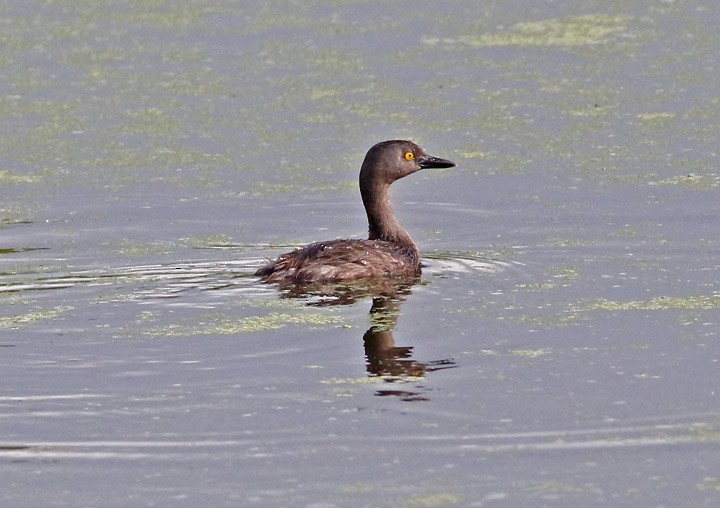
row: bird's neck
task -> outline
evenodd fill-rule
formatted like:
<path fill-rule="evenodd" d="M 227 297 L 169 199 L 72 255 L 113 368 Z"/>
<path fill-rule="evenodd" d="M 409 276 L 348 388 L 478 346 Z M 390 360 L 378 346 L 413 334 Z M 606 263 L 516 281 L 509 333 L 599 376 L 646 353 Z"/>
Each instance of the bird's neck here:
<path fill-rule="evenodd" d="M 365 187 L 361 187 L 361 192 L 368 219 L 369 229 L 368 240 L 380 240 L 390 242 L 417 252 L 417 249 L 408 233 L 402 228 L 396 220 L 389 201 L 389 184 L 374 184 L 376 185 Z"/>

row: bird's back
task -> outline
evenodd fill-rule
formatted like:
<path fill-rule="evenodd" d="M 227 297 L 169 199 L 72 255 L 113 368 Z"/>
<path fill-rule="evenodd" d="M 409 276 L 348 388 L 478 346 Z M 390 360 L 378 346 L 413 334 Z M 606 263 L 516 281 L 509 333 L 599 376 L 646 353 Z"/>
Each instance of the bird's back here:
<path fill-rule="evenodd" d="M 421 270 L 419 256 L 416 249 L 381 240 L 334 240 L 314 243 L 281 256 L 255 273 L 268 282 L 337 282 L 355 279 L 386 277 L 399 277 L 419 275 Z"/>

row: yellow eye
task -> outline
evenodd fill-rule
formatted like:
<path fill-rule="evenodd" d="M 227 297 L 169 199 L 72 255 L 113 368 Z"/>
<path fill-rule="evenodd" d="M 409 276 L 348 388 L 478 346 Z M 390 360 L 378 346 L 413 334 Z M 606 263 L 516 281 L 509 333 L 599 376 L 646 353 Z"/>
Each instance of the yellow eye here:
<path fill-rule="evenodd" d="M 414 160 L 414 156 L 413 152 L 409 151 L 407 152 L 405 152 L 404 156 L 405 160 L 410 161 Z"/>

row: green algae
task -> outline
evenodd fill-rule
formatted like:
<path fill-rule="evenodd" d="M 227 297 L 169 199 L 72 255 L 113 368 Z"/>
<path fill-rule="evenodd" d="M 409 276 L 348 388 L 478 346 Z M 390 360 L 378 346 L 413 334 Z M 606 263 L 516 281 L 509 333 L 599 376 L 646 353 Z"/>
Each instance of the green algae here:
<path fill-rule="evenodd" d="M 584 247 L 591 246 L 597 244 L 597 241 L 593 240 L 580 239 L 562 238 L 553 237 L 545 239 L 545 244 L 553 248 L 559 249 L 563 248 L 567 248 Z"/>
<path fill-rule="evenodd" d="M 528 314 L 517 316 L 512 316 L 506 319 L 509 321 L 525 324 L 532 329 L 555 329 L 577 324 L 587 319 L 574 310 L 569 310 L 565 312 L 556 314 Z"/>
<path fill-rule="evenodd" d="M 40 177 L 36 175 L 24 175 L 14 172 L 7 170 L 0 170 L 0 185 L 7 184 L 13 184 L 34 183 L 40 181 Z"/>
<path fill-rule="evenodd" d="M 529 486 L 529 490 L 542 494 L 547 495 L 575 494 L 590 493 L 601 494 L 603 490 L 592 484 L 584 484 L 578 485 L 565 482 L 555 481 L 544 481 L 542 482 L 532 482 Z"/>
<path fill-rule="evenodd" d="M 178 337 L 204 335 L 222 335 L 255 333 L 272 330 L 276 330 L 292 324 L 301 325 L 311 328 L 321 328 L 329 326 L 338 326 L 344 322 L 343 317 L 317 313 L 294 314 L 288 313 L 273 312 L 267 315 L 236 318 L 221 316 L 209 316 L 205 319 L 200 320 L 194 325 L 171 324 L 161 329 L 150 330 L 145 334 L 157 337 Z"/>
<path fill-rule="evenodd" d="M 177 170 L 177 168 L 192 167 L 202 167 L 209 163 L 221 163 L 227 161 L 221 154 L 209 154 L 189 147 L 156 145 L 146 149 L 137 149 L 116 144 L 108 147 L 107 156 L 80 162 L 89 167 L 95 167 L 100 166 L 108 169 L 112 168 L 134 170 L 140 168 L 151 167 L 157 169 Z M 182 177 L 176 177 L 176 181 L 182 181 Z"/>
<path fill-rule="evenodd" d="M 50 309 L 39 310 L 35 310 L 21 314 L 10 316 L 0 317 L 0 329 L 19 329 L 32 324 L 55 319 L 67 312 L 75 308 L 71 306 L 57 306 Z"/>
<path fill-rule="evenodd" d="M 702 491 L 720 492 L 720 478 L 716 477 L 704 477 L 702 481 L 697 484 L 697 488 Z"/>
<path fill-rule="evenodd" d="M 133 257 L 141 257 L 156 254 L 169 254 L 174 250 L 174 245 L 166 242 L 158 242 L 154 241 L 148 242 L 131 241 L 113 240 L 115 241 L 105 242 L 102 244 L 111 248 L 114 253 L 124 256 Z"/>
<path fill-rule="evenodd" d="M 685 186 L 699 190 L 709 190 L 717 188 L 720 184 L 720 175 L 714 174 L 703 174 L 689 173 L 659 180 L 648 182 L 648 185 L 659 185 L 657 186 L 668 185 Z"/>
<path fill-rule="evenodd" d="M 649 113 L 637 114 L 636 117 L 644 123 L 660 124 L 663 125 L 667 122 L 667 120 L 675 118 L 676 115 L 673 113 L 662 112 L 658 113 Z"/>
<path fill-rule="evenodd" d="M 294 194 L 301 190 L 304 192 L 311 192 L 306 188 L 308 187 L 301 184 L 283 183 L 273 183 L 262 181 L 257 181 L 252 183 L 251 188 L 247 189 L 245 193 L 255 197 L 261 197 L 284 194 Z"/>
<path fill-rule="evenodd" d="M 576 268 L 572 267 L 561 267 L 554 270 L 555 272 L 550 280 L 541 282 L 518 284 L 517 287 L 521 289 L 532 291 L 545 291 L 554 289 L 560 286 L 568 285 L 570 282 L 578 280 L 580 276 Z"/>
<path fill-rule="evenodd" d="M 462 504 L 465 500 L 462 496 L 456 494 L 446 493 L 432 493 L 406 498 L 402 500 L 402 504 L 409 507 L 433 507 L 455 505 Z"/>
<path fill-rule="evenodd" d="M 720 292 L 716 292 L 711 295 L 693 295 L 682 297 L 660 296 L 647 300 L 617 301 L 602 299 L 586 302 L 577 306 L 575 310 L 582 311 L 600 310 L 613 311 L 628 311 L 639 310 L 656 311 L 679 310 L 710 310 L 720 308 Z"/>
<path fill-rule="evenodd" d="M 361 494 L 375 491 L 376 487 L 371 484 L 357 482 L 359 483 L 348 484 L 338 487 L 338 493 L 346 495 L 350 494 L 352 495 Z"/>
<path fill-rule="evenodd" d="M 434 45 L 440 43 L 458 43 L 480 47 L 517 45 L 522 46 L 573 46 L 602 44 L 610 40 L 610 36 L 625 31 L 628 24 L 632 18 L 625 16 L 616 16 L 596 14 L 573 17 L 550 19 L 532 22 L 522 22 L 511 26 L 507 31 L 490 34 L 472 35 L 462 35 L 455 39 L 437 38 L 426 38 L 425 43 Z"/>
<path fill-rule="evenodd" d="M 475 150 L 477 151 L 469 151 L 463 152 L 460 154 L 463 158 L 468 159 L 483 159 L 489 156 L 487 152 L 479 151 Z"/>
<path fill-rule="evenodd" d="M 585 313 L 595 311 L 621 312 L 628 311 L 684 311 L 681 319 L 684 324 L 688 324 L 700 321 L 700 316 L 694 313 L 720 308 L 720 293 L 716 292 L 711 295 L 693 295 L 682 297 L 660 296 L 647 300 L 616 301 L 605 299 L 584 300 L 576 303 L 569 303 L 562 312 L 546 314 L 527 314 L 506 317 L 506 321 L 522 323 L 533 329 L 551 329 L 580 324 L 590 319 Z M 538 352 L 537 356 L 550 352 L 550 350 L 537 349 L 539 350 L 520 350 L 510 353 L 522 356 L 535 356 L 534 351 Z M 499 354 L 490 350 L 487 354 Z"/>
<path fill-rule="evenodd" d="M 213 234 L 215 235 L 196 236 L 192 237 L 182 238 L 181 241 L 186 245 L 193 248 L 202 249 L 231 248 L 239 247 L 231 236 L 223 234 Z"/>
<path fill-rule="evenodd" d="M 557 284 L 550 282 L 538 282 L 540 283 L 518 284 L 517 287 L 521 289 L 525 289 L 531 291 L 543 291 L 555 289 L 557 286 Z"/>
<path fill-rule="evenodd" d="M 547 348 L 542 348 L 538 349 L 516 349 L 510 350 L 510 354 L 516 356 L 520 356 L 524 357 L 533 358 L 547 355 L 551 353 L 551 349 Z"/>
<path fill-rule="evenodd" d="M 156 107 L 147 107 L 127 111 L 126 115 L 131 122 L 120 127 L 118 132 L 125 135 L 132 134 L 157 136 L 159 132 L 165 135 L 175 135 L 182 129 L 182 123 L 178 118 L 174 117 L 170 111 Z"/>
<path fill-rule="evenodd" d="M 123 5 L 128 9 L 124 11 L 117 11 L 112 14 L 112 20 L 117 23 L 122 23 L 144 25 L 156 29 L 178 31 L 193 29 L 203 21 L 206 16 L 213 14 L 224 14 L 228 9 L 218 5 L 207 4 L 207 2 L 187 1 L 179 3 L 169 0 L 134 0 Z"/>
<path fill-rule="evenodd" d="M 278 195 L 295 195 L 301 193 L 310 195 L 328 193 L 326 194 L 349 193 L 353 193 L 358 192 L 358 185 L 356 180 L 343 180 L 332 183 L 316 183 L 308 180 L 304 181 L 278 183 L 273 183 L 262 181 L 256 181 L 249 184 L 242 194 L 254 197 L 262 197 Z"/>

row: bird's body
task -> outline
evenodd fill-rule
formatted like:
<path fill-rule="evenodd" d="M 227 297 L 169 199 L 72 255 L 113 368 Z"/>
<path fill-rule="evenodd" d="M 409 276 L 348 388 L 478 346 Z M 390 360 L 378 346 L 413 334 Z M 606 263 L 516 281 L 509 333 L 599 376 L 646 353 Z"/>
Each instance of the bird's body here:
<path fill-rule="evenodd" d="M 354 240 L 334 240 L 314 243 L 283 255 L 256 272 L 268 282 L 289 281 L 303 283 L 334 281 L 343 281 L 366 278 L 415 276 L 421 273 L 418 249 L 408 249 L 386 241 L 376 240 Z"/>
<path fill-rule="evenodd" d="M 421 272 L 420 253 L 410 237 L 397 223 L 389 203 L 389 188 L 394 181 L 424 168 L 445 168 L 454 166 L 454 162 L 426 155 L 420 147 L 409 141 L 396 140 L 379 143 L 368 151 L 360 172 L 360 188 L 369 223 L 368 240 L 334 240 L 314 243 L 280 256 L 255 273 L 268 282 L 317 283 L 322 282 L 338 282 L 359 279 L 418 276 Z"/>

